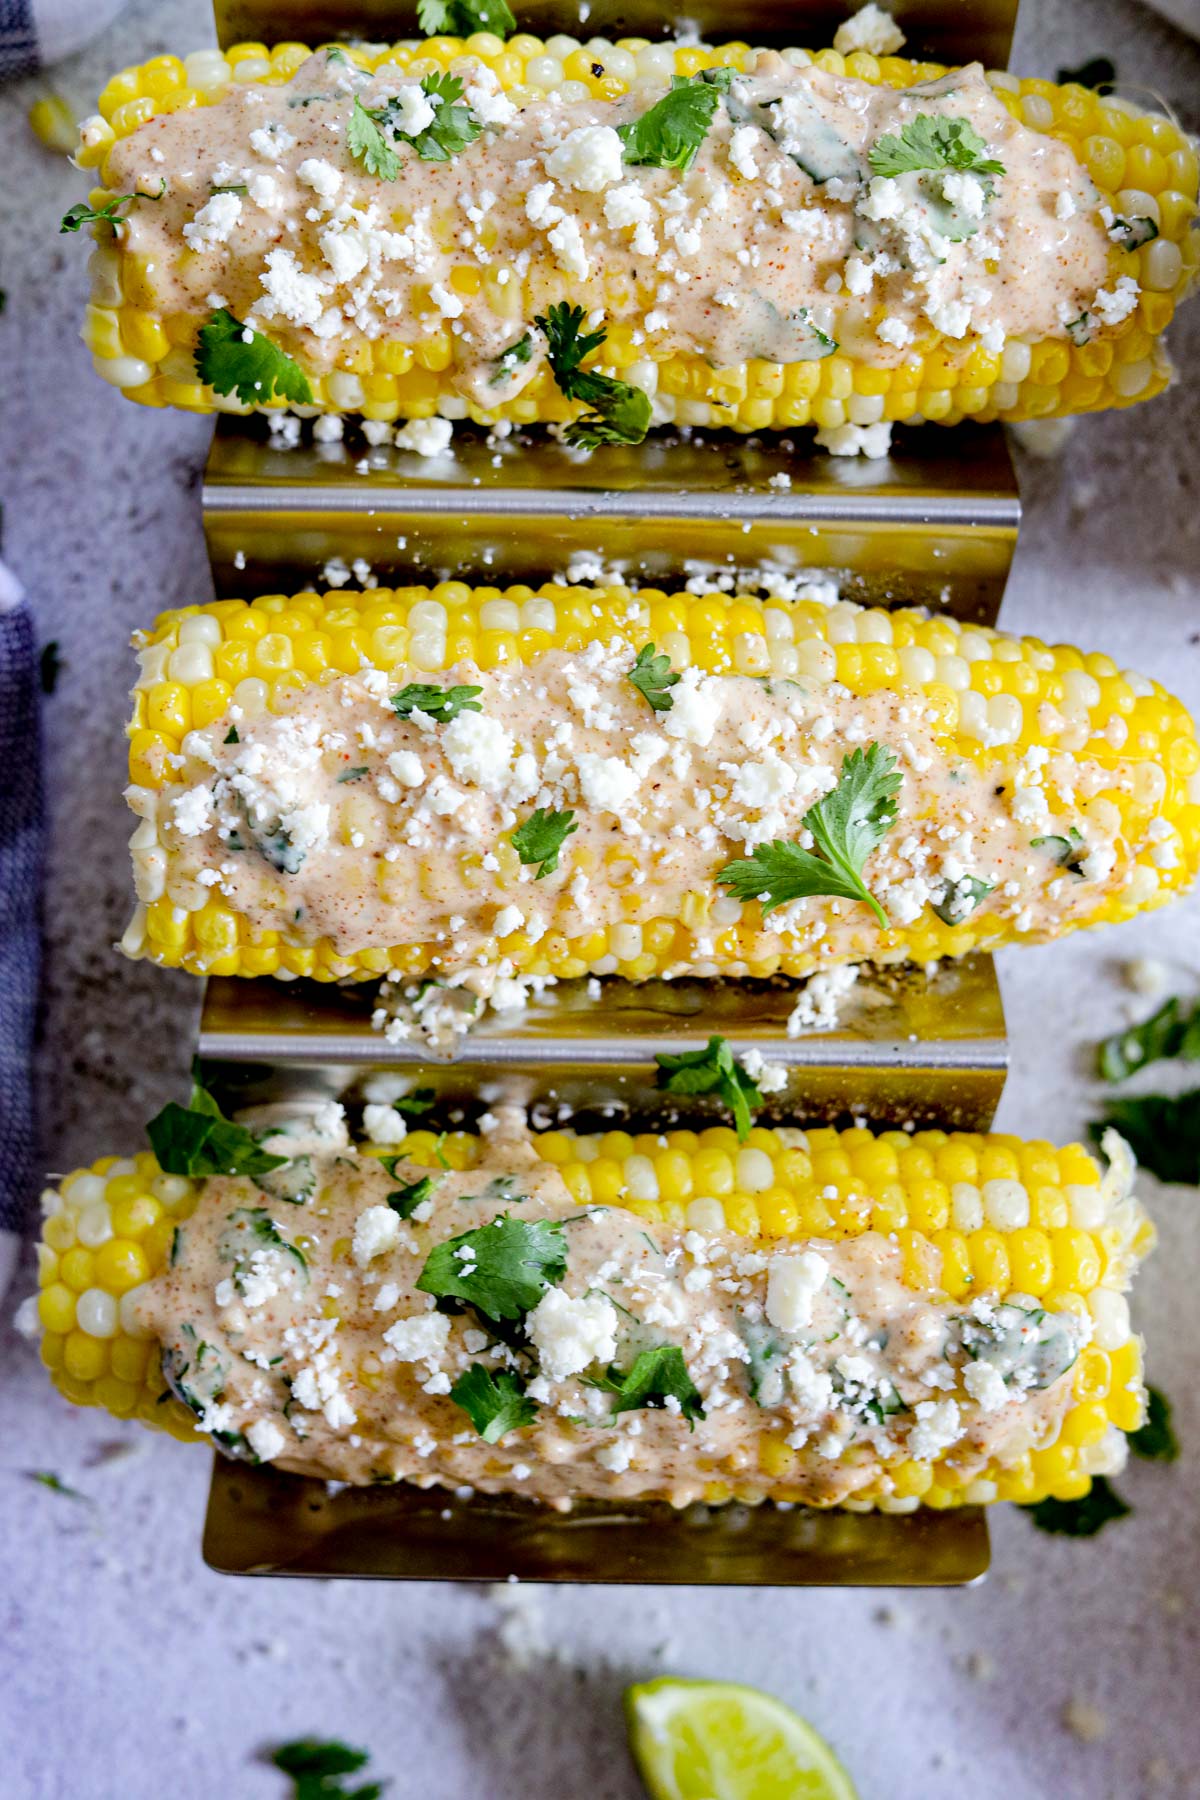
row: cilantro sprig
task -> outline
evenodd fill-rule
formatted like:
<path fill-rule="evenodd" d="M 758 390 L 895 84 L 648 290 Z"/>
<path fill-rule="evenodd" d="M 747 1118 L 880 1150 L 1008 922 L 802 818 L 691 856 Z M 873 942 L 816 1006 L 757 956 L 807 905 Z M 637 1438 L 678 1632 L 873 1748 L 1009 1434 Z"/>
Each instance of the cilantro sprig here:
<path fill-rule="evenodd" d="M 721 83 L 705 79 L 708 74 L 728 74 L 732 80 L 733 71 L 707 71 L 692 78 L 673 76 L 670 90 L 638 119 L 617 127 L 626 163 L 687 171 L 695 160 L 720 103 L 722 87 L 727 91 L 729 82 Z"/>
<path fill-rule="evenodd" d="M 1108 1082 L 1120 1082 L 1154 1061 L 1167 1059 L 1200 1060 L 1200 1002 L 1185 1013 L 1178 997 L 1171 997 L 1153 1014 L 1140 1024 L 1106 1039 L 1099 1045 L 1098 1060 L 1099 1072 Z"/>
<path fill-rule="evenodd" d="M 341 1778 L 359 1772 L 369 1761 L 369 1753 L 351 1747 L 340 1741 L 306 1738 L 282 1745 L 270 1753 L 269 1761 L 293 1781 L 293 1800 L 380 1800 L 384 1793 L 384 1784 L 373 1780 L 350 1789 L 344 1786 Z"/>
<path fill-rule="evenodd" d="M 947 925 L 953 927 L 963 923 L 994 888 L 995 884 L 984 881 L 974 876 L 968 876 L 958 882 L 950 885 L 944 898 L 931 907 L 935 915 Z"/>
<path fill-rule="evenodd" d="M 25 1472 L 30 1480 L 61 1496 L 77 1501 L 90 1504 L 90 1497 L 63 1481 L 57 1473 L 47 1470 L 29 1470 Z"/>
<path fill-rule="evenodd" d="M 1049 1497 L 1021 1509 L 1028 1511 L 1036 1528 L 1046 1533 L 1080 1538 L 1094 1536 L 1108 1524 L 1131 1514 L 1133 1509 L 1123 1500 L 1104 1476 L 1095 1476 L 1088 1493 L 1078 1498 L 1065 1500 Z"/>
<path fill-rule="evenodd" d="M 628 671 L 627 678 L 643 695 L 655 712 L 670 711 L 673 705 L 673 699 L 669 691 L 682 677 L 671 668 L 669 655 L 657 652 L 653 643 L 643 646 L 638 653 L 632 669 Z"/>
<path fill-rule="evenodd" d="M 731 1109 L 739 1139 L 747 1137 L 753 1122 L 752 1107 L 761 1106 L 763 1099 L 760 1089 L 735 1058 L 728 1041 L 715 1034 L 703 1050 L 677 1054 L 657 1053 L 657 1085 L 662 1090 L 674 1093 L 696 1095 L 716 1092 Z"/>
<path fill-rule="evenodd" d="M 1099 1140 L 1107 1128 L 1114 1128 L 1127 1142 L 1138 1162 L 1163 1182 L 1200 1186 L 1200 1087 L 1174 1097 L 1155 1095 L 1117 1099 L 1108 1102 L 1102 1120 L 1090 1127 L 1093 1138 Z"/>
<path fill-rule="evenodd" d="M 489 32 L 505 40 L 516 28 L 516 19 L 504 0 L 418 0 L 417 14 L 419 27 L 426 36 L 452 35 L 465 38 L 479 32 Z"/>
<path fill-rule="evenodd" d="M 562 1222 L 519 1220 L 503 1213 L 484 1226 L 436 1244 L 428 1256 L 415 1286 L 438 1299 L 463 1301 L 489 1320 L 516 1320 L 536 1306 L 546 1288 L 563 1280 L 568 1265 Z"/>
<path fill-rule="evenodd" d="M 450 1399 L 467 1413 L 476 1431 L 485 1442 L 495 1444 L 512 1430 L 518 1430 L 533 1423 L 538 1413 L 537 1404 L 526 1396 L 524 1384 L 518 1375 L 509 1371 L 494 1373 L 476 1361 L 458 1378 L 450 1389 Z"/>
<path fill-rule="evenodd" d="M 419 1206 L 431 1198 L 435 1190 L 439 1177 L 425 1176 L 412 1183 L 403 1185 L 385 1196 L 385 1204 L 403 1220 L 407 1220 Z M 389 1174 L 394 1174 L 394 1170 L 388 1169 Z"/>
<path fill-rule="evenodd" d="M 261 1247 L 280 1250 L 294 1260 L 307 1277 L 308 1267 L 306 1256 L 300 1248 L 284 1237 L 278 1225 L 265 1208 L 238 1208 L 229 1215 L 229 1223 L 234 1224 L 244 1224 L 251 1239 Z"/>
<path fill-rule="evenodd" d="M 559 302 L 534 320 L 546 337 L 548 358 L 557 385 L 566 398 L 583 402 L 590 410 L 566 427 L 566 443 L 589 450 L 603 443 L 636 444 L 643 441 L 651 420 L 651 403 L 644 391 L 624 382 L 580 367 L 585 358 L 604 344 L 607 334 L 603 329 L 584 333 L 585 312 L 582 306 Z"/>
<path fill-rule="evenodd" d="M 312 403 L 312 389 L 301 367 L 262 333 L 238 320 L 227 308 L 217 309 L 199 332 L 194 361 L 198 378 L 219 394 L 234 394 L 245 405 L 263 404 L 276 397 L 300 404 Z"/>
<path fill-rule="evenodd" d="M 445 163 L 476 140 L 483 128 L 469 106 L 460 104 L 465 88 L 460 78 L 441 72 L 424 76 L 420 88 L 434 110 L 433 120 L 417 133 L 406 132 L 401 125 L 401 100 L 394 96 L 378 108 L 367 109 L 356 96 L 347 128 L 347 148 L 369 174 L 385 180 L 394 180 L 402 167 L 396 144 L 409 144 L 421 160 Z"/>
<path fill-rule="evenodd" d="M 706 1417 L 700 1393 L 692 1381 L 681 1348 L 675 1345 L 662 1345 L 640 1352 L 629 1370 L 623 1371 L 612 1365 L 602 1377 L 589 1378 L 588 1385 L 605 1390 L 614 1396 L 613 1415 L 645 1408 L 665 1408 L 669 1398 L 677 1400 L 680 1412 L 693 1430 L 696 1420 Z"/>
<path fill-rule="evenodd" d="M 1174 1463 L 1180 1455 L 1180 1445 L 1172 1424 L 1170 1403 L 1160 1389 L 1149 1385 L 1147 1389 L 1147 1417 L 1142 1426 L 1128 1435 L 1129 1448 L 1139 1459 Z"/>
<path fill-rule="evenodd" d="M 939 171 L 962 171 L 984 176 L 1003 175 L 1006 167 L 997 160 L 987 156 L 987 145 L 965 118 L 919 114 L 904 126 L 899 134 L 881 137 L 869 151 L 868 158 L 873 175 L 893 177 L 910 172 Z"/>
<path fill-rule="evenodd" d="M 77 232 L 91 224 L 107 225 L 114 237 L 119 237 L 123 230 L 133 203 L 140 200 L 159 202 L 164 196 L 167 190 L 165 179 L 157 195 L 138 191 L 114 196 L 98 208 L 84 202 L 75 202 L 60 220 L 60 234 Z"/>
<path fill-rule="evenodd" d="M 536 879 L 541 879 L 557 870 L 559 857 L 567 837 L 577 831 L 573 810 L 553 811 L 539 807 L 511 833 L 511 841 L 523 865 L 540 864 Z"/>
<path fill-rule="evenodd" d="M 845 757 L 837 785 L 804 815 L 802 825 L 813 837 L 815 848 L 812 852 L 791 841 L 778 840 L 758 846 L 751 857 L 728 863 L 715 879 L 739 900 L 761 899 L 764 919 L 777 907 L 798 898 L 820 895 L 841 897 L 869 905 L 885 929 L 889 922 L 883 908 L 864 883 L 862 872 L 866 857 L 883 841 L 897 817 L 896 793 L 903 783 L 894 754 L 874 742 L 865 751 L 855 750 Z"/>
<path fill-rule="evenodd" d="M 391 704 L 398 717 L 405 719 L 418 711 L 440 723 L 448 723 L 465 711 L 483 711 L 475 697 L 484 691 L 480 686 L 460 685 L 444 688 L 429 684 L 415 683 L 406 685 L 400 692 L 391 697 Z"/>
<path fill-rule="evenodd" d="M 491 381 L 492 385 L 509 380 L 513 377 L 518 367 L 529 363 L 532 357 L 533 341 L 530 333 L 525 332 L 522 336 L 506 347 L 494 361 Z"/>
<path fill-rule="evenodd" d="M 195 1178 L 224 1175 L 257 1178 L 285 1165 L 290 1159 L 265 1152 L 251 1132 L 224 1117 L 215 1100 L 196 1078 L 187 1108 L 171 1101 L 147 1125 L 147 1136 L 164 1173 Z"/>

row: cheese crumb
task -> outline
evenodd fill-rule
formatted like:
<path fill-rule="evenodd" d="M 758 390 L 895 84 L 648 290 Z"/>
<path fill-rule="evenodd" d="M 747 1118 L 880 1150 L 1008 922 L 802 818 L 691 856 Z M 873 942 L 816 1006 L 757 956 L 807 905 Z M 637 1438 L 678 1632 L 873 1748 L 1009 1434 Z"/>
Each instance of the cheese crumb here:
<path fill-rule="evenodd" d="M 588 125 L 572 131 L 546 160 L 547 173 L 556 181 L 580 191 L 599 192 L 622 180 L 624 170 L 622 141 L 612 126 Z"/>
<path fill-rule="evenodd" d="M 610 1301 L 599 1293 L 574 1299 L 555 1286 L 546 1290 L 538 1304 L 526 1317 L 526 1330 L 538 1353 L 541 1372 L 552 1381 L 563 1380 L 580 1372 L 594 1362 L 609 1362 L 616 1354 L 617 1313 Z"/>
<path fill-rule="evenodd" d="M 864 51 L 879 57 L 895 55 L 906 41 L 905 34 L 892 17 L 872 0 L 839 26 L 834 36 L 833 47 L 841 54 L 848 55 L 856 51 Z"/>
<path fill-rule="evenodd" d="M 352 1250 L 355 1263 L 360 1268 L 364 1268 L 376 1257 L 394 1248 L 399 1238 L 401 1222 L 398 1215 L 386 1205 L 368 1207 L 357 1218 L 353 1235 Z"/>

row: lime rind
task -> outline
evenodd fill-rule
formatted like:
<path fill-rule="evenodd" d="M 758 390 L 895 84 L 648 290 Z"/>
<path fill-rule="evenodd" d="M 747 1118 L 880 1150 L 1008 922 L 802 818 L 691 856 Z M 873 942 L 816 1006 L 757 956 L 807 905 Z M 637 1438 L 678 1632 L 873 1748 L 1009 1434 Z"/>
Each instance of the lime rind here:
<path fill-rule="evenodd" d="M 770 1695 L 740 1684 L 663 1677 L 627 1689 L 625 1703 L 631 1749 L 651 1800 L 858 1800 L 852 1782 L 826 1742 L 798 1715 Z"/>

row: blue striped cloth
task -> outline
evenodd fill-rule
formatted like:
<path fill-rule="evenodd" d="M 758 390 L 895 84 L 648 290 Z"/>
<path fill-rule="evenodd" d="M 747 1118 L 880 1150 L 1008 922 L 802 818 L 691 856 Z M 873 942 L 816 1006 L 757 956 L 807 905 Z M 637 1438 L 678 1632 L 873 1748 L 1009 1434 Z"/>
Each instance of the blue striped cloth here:
<path fill-rule="evenodd" d="M 40 752 L 38 662 L 33 620 L 18 583 L 0 563 L 0 959 L 0 1296 L 6 1288 L 31 1200 L 40 1180 L 31 1071 L 40 963 L 40 894 L 45 838 L 45 820 Z"/>

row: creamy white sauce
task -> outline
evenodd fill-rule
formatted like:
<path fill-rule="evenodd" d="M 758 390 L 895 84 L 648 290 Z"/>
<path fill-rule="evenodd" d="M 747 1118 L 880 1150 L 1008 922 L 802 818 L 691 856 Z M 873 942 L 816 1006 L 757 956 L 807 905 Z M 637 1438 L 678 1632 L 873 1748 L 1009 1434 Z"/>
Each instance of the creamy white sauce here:
<path fill-rule="evenodd" d="M 261 329 L 315 373 L 331 371 L 348 343 L 367 339 L 412 346 L 449 332 L 452 381 L 482 411 L 511 400 L 541 370 L 544 344 L 533 317 L 564 297 L 629 328 L 633 382 L 653 386 L 653 364 L 675 353 L 694 353 L 720 369 L 753 358 L 785 363 L 828 354 L 828 339 L 875 366 L 893 367 L 945 339 L 952 355 L 1013 338 L 1057 338 L 1094 303 L 1113 259 L 1092 180 L 1063 143 L 1014 121 L 975 64 L 910 92 L 836 76 L 765 53 L 722 101 L 688 171 L 622 163 L 615 128 L 641 118 L 661 90 L 562 104 L 554 95 L 514 110 L 481 64 L 465 95 L 485 123 L 479 138 L 444 163 L 424 161 L 403 141 L 395 180 L 371 177 L 346 144 L 353 100 L 375 110 L 398 93 L 418 112 L 426 104 L 416 81 L 391 68 L 370 77 L 316 54 L 282 87 L 235 83 L 214 106 L 157 116 L 112 149 L 106 171 L 114 189 L 166 195 L 133 205 L 122 248 L 152 264 L 162 313 L 204 319 L 219 303 Z M 953 171 L 875 178 L 869 151 L 921 117 L 968 123 L 1004 171 L 985 180 Z M 530 333 L 531 360 L 496 368 L 497 357 L 523 333 Z"/>
<path fill-rule="evenodd" d="M 435 1174 L 432 1196 L 403 1222 L 386 1206 L 386 1195 L 431 1173 L 400 1161 L 389 1176 L 374 1158 L 297 1128 L 271 1145 L 306 1157 L 298 1204 L 272 1197 L 246 1179 L 209 1179 L 179 1235 L 173 1264 L 139 1293 L 138 1324 L 162 1343 L 167 1379 L 224 1447 L 302 1473 L 357 1483 L 396 1479 L 524 1494 L 561 1507 L 580 1497 L 699 1499 L 714 1482 L 826 1504 L 886 1488 L 885 1465 L 905 1458 L 946 1459 L 963 1479 L 1053 1440 L 1070 1399 L 1070 1368 L 1089 1331 L 1075 1314 L 1051 1315 L 1026 1297 L 977 1294 L 969 1304 L 904 1285 L 900 1247 L 877 1232 L 846 1240 L 753 1240 L 652 1227 L 621 1207 L 576 1208 L 556 1168 L 541 1161 L 524 1133 L 496 1137 L 470 1172 Z M 446 1314 L 416 1285 L 432 1249 L 499 1217 L 560 1223 L 565 1272 L 501 1339 L 475 1309 Z M 614 1413 L 611 1393 L 592 1384 L 651 1346 L 678 1346 L 702 1416 L 689 1420 L 669 1404 Z M 471 1365 L 514 1374 L 538 1408 L 534 1421 L 487 1444 L 449 1391 Z M 758 1463 L 765 1431 L 796 1453 L 785 1473 L 770 1475 Z"/>

